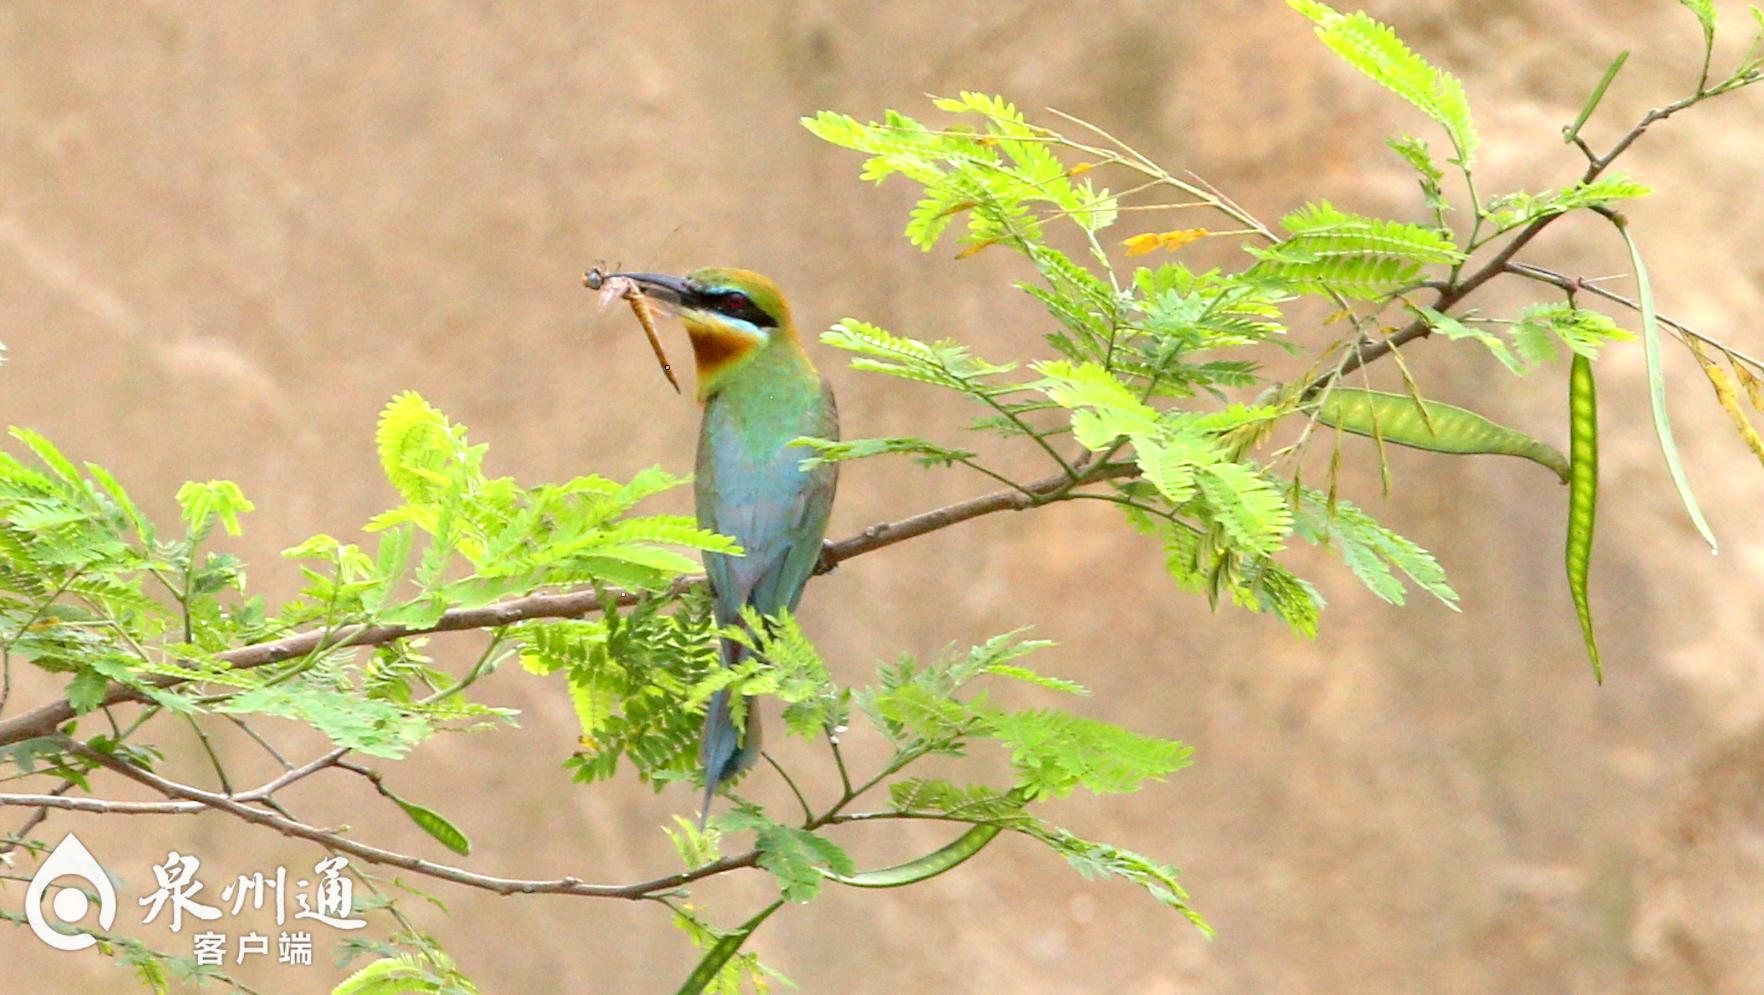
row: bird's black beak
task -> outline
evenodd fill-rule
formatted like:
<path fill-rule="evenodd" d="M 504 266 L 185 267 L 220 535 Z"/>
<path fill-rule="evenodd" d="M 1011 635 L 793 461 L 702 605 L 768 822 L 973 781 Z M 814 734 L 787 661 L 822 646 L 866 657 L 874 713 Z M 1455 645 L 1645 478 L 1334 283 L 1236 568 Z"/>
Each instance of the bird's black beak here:
<path fill-rule="evenodd" d="M 629 279 L 638 284 L 645 296 L 673 310 L 677 310 L 688 305 L 694 295 L 692 288 L 683 278 L 662 274 L 642 272 L 622 272 L 611 275 Z"/>

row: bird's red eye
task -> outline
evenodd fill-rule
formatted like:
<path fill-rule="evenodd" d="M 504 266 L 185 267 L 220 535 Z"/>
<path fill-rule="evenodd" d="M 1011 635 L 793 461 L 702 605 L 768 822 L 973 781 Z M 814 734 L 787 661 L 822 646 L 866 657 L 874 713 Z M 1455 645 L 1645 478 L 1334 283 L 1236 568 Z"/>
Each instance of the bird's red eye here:
<path fill-rule="evenodd" d="M 751 302 L 747 295 L 738 291 L 728 291 L 720 295 L 720 303 L 729 310 L 742 310 L 750 306 Z"/>

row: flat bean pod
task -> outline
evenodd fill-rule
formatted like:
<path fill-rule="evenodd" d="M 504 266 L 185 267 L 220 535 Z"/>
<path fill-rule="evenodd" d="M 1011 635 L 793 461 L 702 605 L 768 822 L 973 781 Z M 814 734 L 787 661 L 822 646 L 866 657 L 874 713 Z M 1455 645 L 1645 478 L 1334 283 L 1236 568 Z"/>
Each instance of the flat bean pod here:
<path fill-rule="evenodd" d="M 978 853 L 1001 832 L 1001 827 L 993 825 L 975 825 L 948 845 L 914 860 L 889 867 L 850 875 L 843 875 L 823 869 L 822 873 L 830 879 L 849 886 L 871 888 L 891 888 L 917 883 L 952 869 Z"/>
<path fill-rule="evenodd" d="M 1567 577 L 1596 681 L 1602 682 L 1602 666 L 1594 634 L 1588 591 L 1588 582 L 1596 514 L 1598 461 L 1596 389 L 1590 361 L 1577 354 L 1573 360 L 1570 378 L 1570 492 L 1565 559 Z"/>
<path fill-rule="evenodd" d="M 1418 401 L 1410 395 L 1340 387 L 1331 390 L 1318 408 L 1318 420 L 1341 430 L 1408 447 L 1448 454 L 1489 454 L 1522 457 L 1552 469 L 1563 482 L 1569 481 L 1568 460 L 1560 451 L 1519 431 L 1503 426 L 1467 409 L 1431 400 Z"/>

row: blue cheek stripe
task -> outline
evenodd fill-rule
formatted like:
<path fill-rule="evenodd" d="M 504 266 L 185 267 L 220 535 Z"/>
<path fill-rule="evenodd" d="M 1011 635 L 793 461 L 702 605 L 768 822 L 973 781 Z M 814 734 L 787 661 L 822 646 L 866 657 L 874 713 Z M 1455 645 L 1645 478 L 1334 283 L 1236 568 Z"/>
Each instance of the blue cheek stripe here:
<path fill-rule="evenodd" d="M 712 311 L 699 311 L 701 323 L 709 325 L 719 325 L 731 332 L 754 340 L 762 345 L 769 341 L 769 330 L 760 327 L 749 321 Z"/>

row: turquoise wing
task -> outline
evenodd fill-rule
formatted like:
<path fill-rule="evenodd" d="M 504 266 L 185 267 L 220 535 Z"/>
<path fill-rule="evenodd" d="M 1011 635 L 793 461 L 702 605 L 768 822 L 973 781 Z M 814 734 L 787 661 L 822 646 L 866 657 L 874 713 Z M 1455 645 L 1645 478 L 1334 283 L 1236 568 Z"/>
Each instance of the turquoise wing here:
<path fill-rule="evenodd" d="M 837 415 L 830 390 L 824 385 L 812 408 L 791 419 L 773 419 L 760 431 L 744 417 L 752 412 L 713 399 L 706 411 L 701 435 L 695 484 L 699 524 L 735 539 L 745 551 L 741 557 L 707 553 L 706 567 L 714 590 L 717 620 L 724 625 L 738 620 L 742 606 L 751 605 L 764 615 L 795 607 L 819 557 L 836 488 L 837 466 L 830 463 L 805 472 L 799 465 L 812 451 L 787 445 L 798 436 L 838 437 Z"/>

